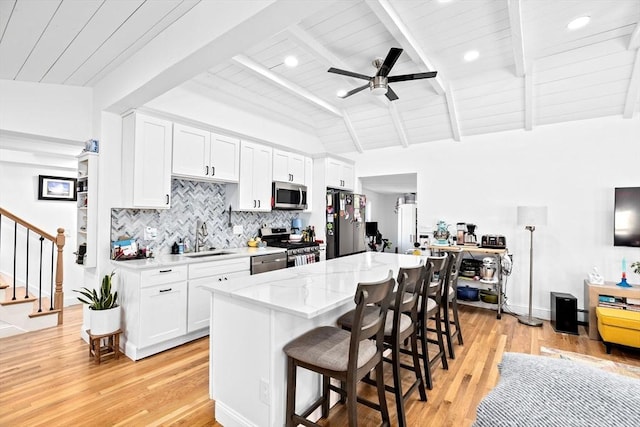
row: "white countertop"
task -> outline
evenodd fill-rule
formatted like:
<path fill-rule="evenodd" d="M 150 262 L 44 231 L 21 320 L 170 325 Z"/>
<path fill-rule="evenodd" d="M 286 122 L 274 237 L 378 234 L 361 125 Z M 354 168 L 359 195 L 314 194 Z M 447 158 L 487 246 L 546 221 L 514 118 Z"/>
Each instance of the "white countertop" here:
<path fill-rule="evenodd" d="M 412 267 L 418 265 L 423 257 L 412 255 L 372 252 L 358 254 L 322 262 L 268 272 L 252 276 L 233 279 L 220 283 L 211 283 L 201 287 L 213 293 L 243 300 L 258 305 L 305 318 L 312 318 L 353 300 L 357 283 L 383 280 L 391 268 L 395 279 L 400 267 Z"/>
<path fill-rule="evenodd" d="M 248 247 L 221 249 L 213 251 L 203 251 L 196 253 L 177 255 L 162 255 L 148 259 L 140 259 L 121 261 L 112 260 L 112 264 L 118 267 L 133 270 L 140 270 L 165 267 L 169 266 L 182 265 L 214 261 L 221 261 L 236 258 L 247 257 L 277 253 L 283 253 L 287 249 L 275 247 L 256 248 Z M 188 255 L 204 255 L 210 253 L 220 252 L 221 251 L 230 253 L 222 255 L 195 257 L 191 257 Z"/>

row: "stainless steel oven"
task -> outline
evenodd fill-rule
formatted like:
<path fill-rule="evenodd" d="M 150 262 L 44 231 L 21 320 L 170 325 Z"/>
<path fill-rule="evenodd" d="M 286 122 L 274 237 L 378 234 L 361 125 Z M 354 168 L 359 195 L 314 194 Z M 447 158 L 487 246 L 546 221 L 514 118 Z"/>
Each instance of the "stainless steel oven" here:
<path fill-rule="evenodd" d="M 307 187 L 303 185 L 284 182 L 274 181 L 272 185 L 272 208 L 275 209 L 298 210 L 303 210 L 307 208 Z"/>

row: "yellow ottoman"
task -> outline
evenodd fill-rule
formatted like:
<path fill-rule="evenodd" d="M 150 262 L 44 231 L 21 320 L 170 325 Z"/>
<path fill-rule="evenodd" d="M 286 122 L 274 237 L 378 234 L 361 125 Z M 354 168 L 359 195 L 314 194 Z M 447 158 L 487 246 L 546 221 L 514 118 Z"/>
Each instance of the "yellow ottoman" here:
<path fill-rule="evenodd" d="M 640 348 L 640 312 L 612 308 L 600 307 L 596 307 L 596 313 L 598 326 L 598 330 L 606 347 L 607 353 L 611 353 L 611 344 L 618 344 L 638 348 Z"/>

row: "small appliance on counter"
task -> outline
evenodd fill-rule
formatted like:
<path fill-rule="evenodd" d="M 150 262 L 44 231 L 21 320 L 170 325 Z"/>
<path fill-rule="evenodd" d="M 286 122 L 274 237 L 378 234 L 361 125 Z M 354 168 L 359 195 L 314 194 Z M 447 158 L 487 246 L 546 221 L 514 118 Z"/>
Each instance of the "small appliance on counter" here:
<path fill-rule="evenodd" d="M 486 282 L 493 282 L 496 280 L 496 276 L 495 276 L 497 264 L 495 259 L 492 257 L 485 257 L 482 261 L 482 265 L 480 271 L 481 281 Z"/>
<path fill-rule="evenodd" d="M 506 240 L 505 236 L 499 235 L 495 235 L 489 234 L 491 235 L 483 235 L 481 239 L 481 247 L 487 248 L 502 249 L 506 249 Z"/>
<path fill-rule="evenodd" d="M 467 223 L 466 226 L 467 231 L 464 234 L 464 245 L 475 246 L 477 246 L 477 237 L 475 233 L 475 230 L 477 226 L 474 224 Z"/>

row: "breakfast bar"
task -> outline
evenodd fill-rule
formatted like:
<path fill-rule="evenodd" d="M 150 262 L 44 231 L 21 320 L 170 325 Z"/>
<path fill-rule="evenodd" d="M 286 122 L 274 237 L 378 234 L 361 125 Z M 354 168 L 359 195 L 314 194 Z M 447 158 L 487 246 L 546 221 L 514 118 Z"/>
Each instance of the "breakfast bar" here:
<path fill-rule="evenodd" d="M 204 285 L 203 289 L 211 291 L 210 360 L 210 397 L 215 400 L 215 419 L 224 426 L 284 426 L 286 386 L 286 357 L 282 350 L 285 344 L 309 330 L 322 325 L 335 325 L 336 318 L 354 307 L 354 295 L 357 283 L 381 280 L 392 270 L 395 278 L 400 267 L 415 267 L 423 260 L 420 256 L 372 252 L 368 252 L 312 264 Z M 297 400 L 298 409 L 306 407 L 320 395 L 320 378 L 304 370 L 298 373 Z"/>

